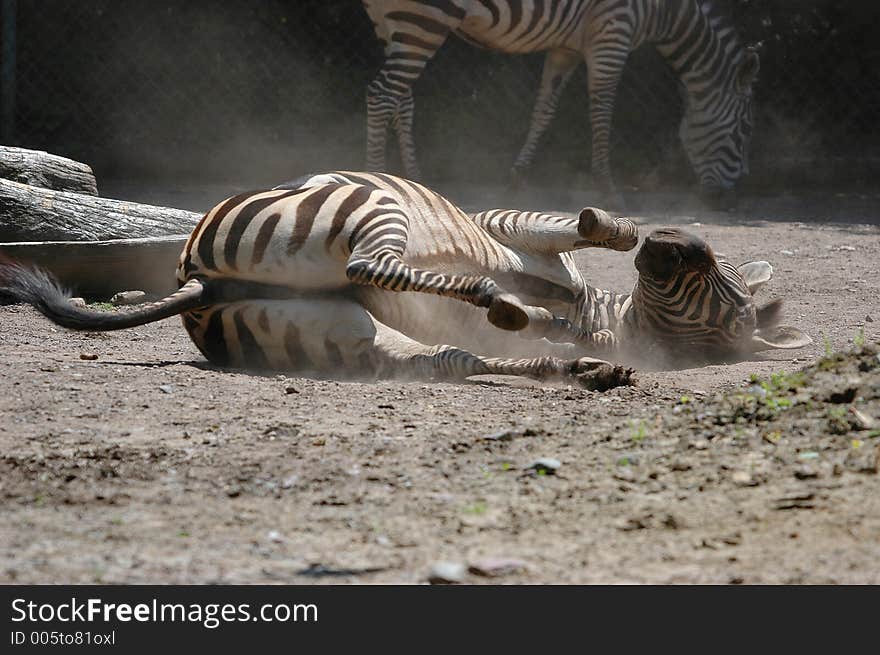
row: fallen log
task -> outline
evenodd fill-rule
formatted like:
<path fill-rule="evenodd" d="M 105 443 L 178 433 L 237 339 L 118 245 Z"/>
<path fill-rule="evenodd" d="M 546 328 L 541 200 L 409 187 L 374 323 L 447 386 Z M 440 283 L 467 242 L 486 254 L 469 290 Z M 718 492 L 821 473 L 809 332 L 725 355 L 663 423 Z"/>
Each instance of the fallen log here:
<path fill-rule="evenodd" d="M 71 241 L 8 243 L 0 243 L 0 256 L 38 266 L 52 272 L 61 283 L 76 295 L 92 298 L 108 298 L 119 291 L 140 290 L 161 297 L 176 289 L 175 272 L 179 256 L 189 235 L 175 235 L 166 237 L 104 241 Z"/>
<path fill-rule="evenodd" d="M 190 232 L 201 218 L 201 214 L 183 210 L 103 198 L 61 191 L 54 191 L 12 181 L 0 179 L 0 243 L 34 241 L 102 241 L 118 239 L 134 239 L 186 234 Z"/>
<path fill-rule="evenodd" d="M 12 147 L 0 146 L 0 177 L 17 182 L 53 190 L 66 191 L 97 196 L 97 183 L 92 169 L 86 164 L 46 152 Z"/>

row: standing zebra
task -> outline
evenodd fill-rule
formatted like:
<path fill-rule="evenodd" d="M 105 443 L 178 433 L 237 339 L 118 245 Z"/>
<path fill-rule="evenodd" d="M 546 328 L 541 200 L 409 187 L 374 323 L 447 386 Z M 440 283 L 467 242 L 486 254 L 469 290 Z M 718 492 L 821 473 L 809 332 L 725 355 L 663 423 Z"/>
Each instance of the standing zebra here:
<path fill-rule="evenodd" d="M 179 259 L 177 293 L 130 312 L 109 313 L 73 306 L 50 275 L 16 263 L 0 263 L 0 291 L 32 305 L 56 323 L 72 329 L 99 331 L 127 328 L 179 314 L 194 343 L 211 362 L 220 366 L 375 376 L 394 374 L 460 380 L 473 375 L 493 374 L 576 380 L 591 388 L 605 388 L 628 378 L 625 372 L 589 356 L 637 353 L 721 357 L 770 348 L 797 348 L 810 340 L 796 329 L 779 327 L 779 302 L 758 309 L 751 294 L 771 277 L 770 264 L 756 261 L 738 268 L 715 258 L 705 241 L 677 230 L 658 231 L 648 237 L 635 262 L 640 277 L 632 294 L 619 294 L 586 285 L 570 253 L 587 246 L 629 250 L 638 242 L 636 227 L 628 220 L 588 207 L 575 218 L 511 210 L 493 210 L 470 217 L 446 199 L 419 184 L 384 174 L 337 172 L 308 177 L 275 189 L 249 192 L 227 199 L 208 212 L 192 233 Z"/>
<path fill-rule="evenodd" d="M 740 45 L 732 27 L 710 14 L 710 8 L 700 0 L 362 0 L 377 34 L 385 45 L 385 64 L 367 89 L 367 167 L 371 170 L 384 170 L 387 129 L 392 122 L 397 133 L 403 166 L 408 177 L 420 178 L 412 134 L 414 103 L 411 87 L 451 32 L 474 44 L 507 53 L 547 52 L 541 82 L 526 141 L 513 166 L 514 181 L 521 179 L 532 162 L 539 141 L 554 116 L 561 93 L 581 59 L 587 63 L 592 137 L 592 172 L 601 191 L 616 205 L 622 203 L 612 181 L 609 158 L 610 133 L 616 90 L 629 53 L 643 43 L 652 43 L 678 75 L 686 93 L 686 109 L 679 133 L 706 200 L 716 205 L 748 171 L 748 150 L 752 127 L 751 88 L 760 67 L 757 52 Z"/>

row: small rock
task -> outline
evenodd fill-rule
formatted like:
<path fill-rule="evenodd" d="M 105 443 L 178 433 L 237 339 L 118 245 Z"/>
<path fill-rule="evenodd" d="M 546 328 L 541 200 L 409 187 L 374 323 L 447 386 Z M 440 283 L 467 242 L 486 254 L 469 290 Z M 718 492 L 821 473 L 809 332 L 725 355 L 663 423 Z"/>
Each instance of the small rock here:
<path fill-rule="evenodd" d="M 86 301 L 81 297 L 74 297 L 68 299 L 68 303 L 76 307 L 86 307 Z"/>
<path fill-rule="evenodd" d="M 509 558 L 486 558 L 471 563 L 468 568 L 469 572 L 473 574 L 485 577 L 499 577 L 514 574 L 525 571 L 528 567 L 527 563 L 521 560 Z"/>
<path fill-rule="evenodd" d="M 298 474 L 292 474 L 284 479 L 281 485 L 282 488 L 287 489 L 291 488 L 295 486 L 299 478 Z"/>
<path fill-rule="evenodd" d="M 801 509 L 811 509 L 815 507 L 813 492 L 806 492 L 795 492 L 778 498 L 774 500 L 774 508 L 778 510 Z"/>
<path fill-rule="evenodd" d="M 138 304 L 144 302 L 147 295 L 144 291 L 136 290 L 120 292 L 111 297 L 110 303 L 118 306 Z"/>
<path fill-rule="evenodd" d="M 627 532 L 645 529 L 649 528 L 649 521 L 644 517 L 634 516 L 619 520 L 616 525 L 617 529 Z"/>
<path fill-rule="evenodd" d="M 850 413 L 852 414 L 851 425 L 857 430 L 869 430 L 874 429 L 877 425 L 877 421 L 871 417 L 865 414 L 854 407 L 850 407 Z"/>
<path fill-rule="evenodd" d="M 513 430 L 506 430 L 498 432 L 489 435 L 483 436 L 482 439 L 487 441 L 506 442 L 512 441 L 519 433 Z"/>
<path fill-rule="evenodd" d="M 299 393 L 299 391 L 296 387 L 292 386 L 287 386 L 285 389 L 285 393 L 289 395 Z"/>
<path fill-rule="evenodd" d="M 542 472 L 547 475 L 554 475 L 561 466 L 561 462 L 559 460 L 552 458 L 540 458 L 534 461 L 526 470 L 533 470 L 540 474 Z"/>
<path fill-rule="evenodd" d="M 433 564 L 428 575 L 428 581 L 432 584 L 457 584 L 464 581 L 467 571 L 466 565 L 460 562 L 455 562 L 441 561 Z"/>
<path fill-rule="evenodd" d="M 92 361 L 96 360 L 98 359 L 98 355 L 93 353 L 81 353 L 79 356 L 81 360 Z"/>
<path fill-rule="evenodd" d="M 789 256 L 794 256 L 795 254 L 793 251 L 789 250 L 781 250 L 780 253 L 781 254 Z"/>
<path fill-rule="evenodd" d="M 735 471 L 732 475 L 732 481 L 739 486 L 747 487 L 756 486 L 758 484 L 750 473 L 745 471 Z"/>
<path fill-rule="evenodd" d="M 285 539 L 278 531 L 272 530 L 267 533 L 267 539 L 274 543 L 284 543 Z"/>
<path fill-rule="evenodd" d="M 803 465 L 796 468 L 794 472 L 794 477 L 800 480 L 804 480 L 817 478 L 819 474 L 818 470 L 814 467 L 805 465 Z"/>
<path fill-rule="evenodd" d="M 512 441 L 514 438 L 536 436 L 538 434 L 535 430 L 528 428 L 524 430 L 509 429 L 483 436 L 482 440 L 488 441 L 505 442 Z"/>
<path fill-rule="evenodd" d="M 865 320 L 867 322 L 874 322 L 874 320 L 871 315 L 866 315 Z"/>
<path fill-rule="evenodd" d="M 172 385 L 160 385 L 159 388 L 162 392 L 168 394 L 172 394 L 174 390 L 174 386 Z"/>
<path fill-rule="evenodd" d="M 636 482 L 636 476 L 630 467 L 619 467 L 613 475 L 614 479 L 625 482 Z"/>

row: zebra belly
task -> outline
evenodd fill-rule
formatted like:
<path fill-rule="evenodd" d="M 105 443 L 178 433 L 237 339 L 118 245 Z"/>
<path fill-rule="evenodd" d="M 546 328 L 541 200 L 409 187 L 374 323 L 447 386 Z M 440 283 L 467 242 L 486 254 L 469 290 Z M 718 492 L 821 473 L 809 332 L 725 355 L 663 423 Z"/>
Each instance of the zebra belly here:
<path fill-rule="evenodd" d="M 219 366 L 261 370 L 315 372 L 320 371 L 337 373 L 342 370 L 357 373 L 373 372 L 375 368 L 373 345 L 376 334 L 375 324 L 362 306 L 350 299 L 322 298 L 273 300 L 252 300 L 214 305 L 182 314 L 183 323 L 195 345 L 209 361 Z"/>
<path fill-rule="evenodd" d="M 488 322 L 487 310 L 451 298 L 411 292 L 397 293 L 366 287 L 357 289 L 358 300 L 376 320 L 416 341 L 426 345 L 448 345 L 464 349 L 481 356 L 504 357 L 532 357 L 546 355 L 572 357 L 572 346 L 563 344 L 552 344 L 545 340 L 527 340 L 518 333 L 501 330 Z"/>
<path fill-rule="evenodd" d="M 562 47 L 570 47 L 561 31 L 560 21 L 567 11 L 551 8 L 551 3 L 566 4 L 563 0 L 553 0 L 549 3 L 541 3 L 541 11 L 534 24 L 531 19 L 536 9 L 534 0 L 511 0 L 507 2 L 497 0 L 493 3 L 498 13 L 494 15 L 481 2 L 473 3 L 468 14 L 457 29 L 456 34 L 465 41 L 477 46 L 510 54 L 524 54 Z M 519 5 L 517 13 L 512 10 L 511 3 Z"/>

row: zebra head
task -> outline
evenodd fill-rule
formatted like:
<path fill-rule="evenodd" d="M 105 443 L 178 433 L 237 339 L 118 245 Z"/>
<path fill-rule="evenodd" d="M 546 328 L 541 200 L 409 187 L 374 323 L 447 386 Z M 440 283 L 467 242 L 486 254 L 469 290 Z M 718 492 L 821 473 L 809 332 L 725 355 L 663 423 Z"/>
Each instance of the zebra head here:
<path fill-rule="evenodd" d="M 686 153 L 699 181 L 701 198 L 710 206 L 717 209 L 729 209 L 735 204 L 734 187 L 738 181 L 749 173 L 749 150 L 753 125 L 752 88 L 759 70 L 759 57 L 756 48 L 746 48 L 739 60 L 726 75 L 727 80 L 717 85 L 707 85 L 696 92 L 691 88 L 686 100 L 686 108 L 680 129 L 680 136 Z"/>
<path fill-rule="evenodd" d="M 709 245 L 700 237 L 676 228 L 666 228 L 653 231 L 646 239 L 634 260 L 639 277 L 633 292 L 629 321 L 632 331 L 631 343 L 646 354 L 660 353 L 680 359 L 723 359 L 766 349 L 802 347 L 812 342 L 810 337 L 795 328 L 778 325 L 781 318 L 781 300 L 775 300 L 759 308 L 752 295 L 772 278 L 772 267 L 766 261 L 750 262 L 738 267 L 716 257 Z"/>

